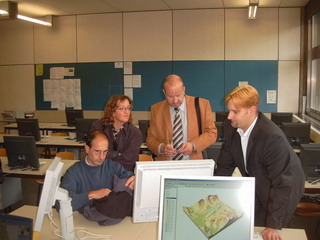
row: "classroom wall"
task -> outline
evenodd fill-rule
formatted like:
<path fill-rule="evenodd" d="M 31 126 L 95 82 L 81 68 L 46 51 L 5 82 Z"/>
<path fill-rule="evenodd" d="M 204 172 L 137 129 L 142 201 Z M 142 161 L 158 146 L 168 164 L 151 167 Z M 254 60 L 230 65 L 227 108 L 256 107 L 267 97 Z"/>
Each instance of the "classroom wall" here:
<path fill-rule="evenodd" d="M 54 17 L 54 27 L 50 28 L 18 20 L 8 20 L 0 21 L 0 111 L 11 109 L 36 110 L 35 78 L 34 64 L 83 63 L 130 61 L 139 64 L 157 63 L 157 61 L 171 61 L 173 65 L 179 66 L 179 62 L 188 65 L 188 61 L 192 62 L 211 61 L 221 61 L 226 67 L 228 62 L 237 62 L 258 61 L 277 61 L 277 103 L 275 107 L 276 111 L 285 111 L 298 112 L 299 75 L 300 55 L 300 8 L 259 8 L 257 20 L 247 20 L 247 9 L 218 9 L 186 10 L 96 14 L 72 16 Z M 231 80 L 226 77 L 222 80 L 222 86 L 231 81 L 235 88 L 237 81 L 237 77 L 233 70 L 223 76 L 232 76 Z M 238 77 L 244 79 L 252 77 L 259 78 L 249 72 Z M 155 81 L 152 86 L 160 90 L 161 79 L 151 80 Z M 267 83 L 269 79 L 264 79 L 255 83 L 257 88 Z M 229 89 L 219 87 L 218 91 L 225 95 Z M 138 113 L 137 117 L 149 115 L 143 111 Z M 137 92 L 137 102 L 142 93 Z M 197 81 L 196 78 L 189 81 Z M 155 103 L 151 101 L 148 105 Z"/>

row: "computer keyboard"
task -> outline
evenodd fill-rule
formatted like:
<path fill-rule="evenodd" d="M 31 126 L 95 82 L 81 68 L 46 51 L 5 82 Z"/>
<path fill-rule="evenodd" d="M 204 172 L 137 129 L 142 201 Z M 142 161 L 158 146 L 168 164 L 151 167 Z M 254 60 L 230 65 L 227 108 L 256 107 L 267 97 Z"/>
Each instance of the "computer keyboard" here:
<path fill-rule="evenodd" d="M 39 164 L 42 165 L 46 164 L 46 161 L 39 161 Z"/>

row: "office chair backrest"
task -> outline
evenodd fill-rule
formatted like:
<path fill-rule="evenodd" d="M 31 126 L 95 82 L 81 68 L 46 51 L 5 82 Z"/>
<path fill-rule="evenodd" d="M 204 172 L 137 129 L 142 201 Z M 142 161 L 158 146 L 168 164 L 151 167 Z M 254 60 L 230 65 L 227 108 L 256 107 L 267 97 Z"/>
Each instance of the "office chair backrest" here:
<path fill-rule="evenodd" d="M 75 156 L 74 152 L 58 152 L 56 155 L 56 156 L 62 158 L 60 159 L 69 160 L 75 160 Z"/>
<path fill-rule="evenodd" d="M 153 161 L 153 159 L 151 155 L 143 154 L 139 154 L 139 161 Z"/>
<path fill-rule="evenodd" d="M 139 128 L 143 136 L 143 143 L 147 142 L 146 141 L 147 133 L 147 131 L 149 127 L 149 120 L 140 120 L 138 121 L 139 127 Z"/>
<path fill-rule="evenodd" d="M 6 157 L 7 156 L 6 151 L 6 149 L 4 148 L 0 148 L 0 157 Z"/>

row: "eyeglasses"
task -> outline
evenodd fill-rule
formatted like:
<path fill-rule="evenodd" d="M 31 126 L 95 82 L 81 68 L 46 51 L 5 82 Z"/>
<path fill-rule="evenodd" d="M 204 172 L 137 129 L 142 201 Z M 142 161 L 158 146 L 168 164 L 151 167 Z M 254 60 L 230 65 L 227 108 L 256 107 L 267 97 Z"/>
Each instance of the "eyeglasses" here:
<path fill-rule="evenodd" d="M 101 154 L 106 155 L 110 152 L 107 150 L 101 151 L 103 150 L 93 150 L 92 148 L 92 150 L 95 155 L 101 155 Z"/>
<path fill-rule="evenodd" d="M 122 112 L 127 111 L 131 111 L 131 106 L 129 107 L 119 107 L 116 109 Z"/>

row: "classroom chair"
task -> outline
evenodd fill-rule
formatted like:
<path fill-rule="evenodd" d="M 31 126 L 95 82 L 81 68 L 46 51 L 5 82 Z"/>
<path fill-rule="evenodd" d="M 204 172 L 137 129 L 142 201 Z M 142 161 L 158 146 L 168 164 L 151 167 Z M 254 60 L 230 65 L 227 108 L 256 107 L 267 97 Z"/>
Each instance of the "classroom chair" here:
<path fill-rule="evenodd" d="M 0 157 L 6 157 L 7 156 L 6 151 L 6 149 L 4 148 L 0 148 Z"/>
<path fill-rule="evenodd" d="M 139 154 L 139 161 L 153 161 L 153 159 L 151 155 L 143 154 Z"/>

